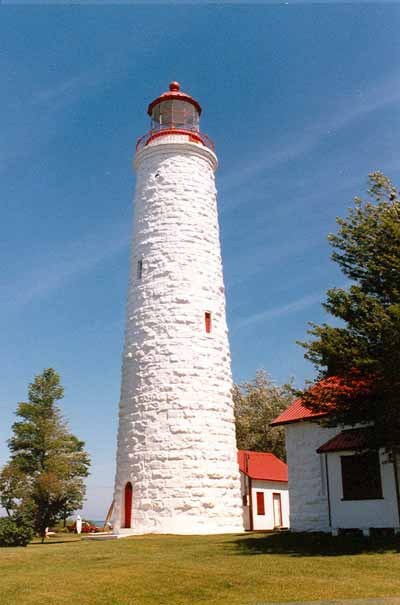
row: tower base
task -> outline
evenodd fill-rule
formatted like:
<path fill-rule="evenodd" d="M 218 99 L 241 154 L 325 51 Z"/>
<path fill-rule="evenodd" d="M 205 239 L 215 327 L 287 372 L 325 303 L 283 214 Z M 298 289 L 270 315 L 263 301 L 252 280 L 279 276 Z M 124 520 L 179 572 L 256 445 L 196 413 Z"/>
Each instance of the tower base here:
<path fill-rule="evenodd" d="M 160 530 L 146 530 L 124 529 L 119 530 L 119 532 L 111 534 L 112 537 L 117 538 L 121 538 L 131 536 L 142 536 L 147 534 L 158 535 L 186 535 L 190 536 L 203 535 L 215 535 L 232 534 L 245 533 L 243 527 L 237 527 L 229 526 L 231 527 L 213 529 L 203 527 L 198 529 L 192 528 L 190 530 L 182 531 L 170 529 Z"/>
<path fill-rule="evenodd" d="M 115 528 L 113 533 L 119 536 L 153 534 L 196 535 L 229 534 L 227 533 L 244 533 L 243 523 L 239 519 L 236 524 L 233 519 L 226 519 L 216 518 L 214 521 L 209 518 L 203 520 L 193 519 L 192 515 L 183 516 L 179 515 L 179 517 L 171 518 L 166 517 L 159 519 L 157 524 L 151 523 L 136 524 L 133 528 Z"/>

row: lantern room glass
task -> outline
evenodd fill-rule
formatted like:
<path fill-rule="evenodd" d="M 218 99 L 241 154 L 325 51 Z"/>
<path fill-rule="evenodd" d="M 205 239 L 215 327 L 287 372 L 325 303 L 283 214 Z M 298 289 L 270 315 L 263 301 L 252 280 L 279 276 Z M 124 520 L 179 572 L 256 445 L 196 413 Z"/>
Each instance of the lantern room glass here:
<path fill-rule="evenodd" d="M 153 108 L 151 116 L 151 131 L 158 131 L 166 129 L 177 129 L 199 132 L 199 115 L 194 105 L 182 100 L 166 100 L 159 103 Z"/>

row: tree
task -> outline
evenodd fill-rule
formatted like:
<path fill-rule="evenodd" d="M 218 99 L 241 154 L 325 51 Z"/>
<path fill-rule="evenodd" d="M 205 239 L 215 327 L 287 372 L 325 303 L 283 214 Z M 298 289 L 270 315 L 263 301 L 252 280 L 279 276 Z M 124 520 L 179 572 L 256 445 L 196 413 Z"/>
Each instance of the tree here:
<path fill-rule="evenodd" d="M 8 516 L 16 515 L 19 512 L 25 491 L 25 475 L 14 465 L 7 463 L 0 472 L 0 500 L 1 506 L 5 509 Z"/>
<path fill-rule="evenodd" d="M 355 198 L 354 207 L 350 208 L 347 217 L 336 219 L 339 226 L 337 234 L 330 235 L 329 239 L 333 248 L 332 259 L 353 283 L 347 288 L 334 288 L 327 291 L 327 299 L 323 306 L 331 315 L 339 320 L 337 326 L 312 324 L 309 333 L 314 338 L 310 342 L 300 343 L 306 350 L 305 357 L 315 364 L 318 371 L 319 383 L 302 394 L 305 406 L 315 411 L 329 412 L 325 424 L 338 425 L 374 424 L 375 446 L 384 445 L 389 452 L 400 446 L 400 206 L 399 193 L 388 178 L 379 171 L 369 175 L 370 187 L 368 191 L 371 199 L 364 201 L 360 198 Z"/>
<path fill-rule="evenodd" d="M 271 428 L 270 423 L 293 401 L 293 391 L 290 383 L 279 386 L 275 385 L 264 370 L 259 370 L 252 381 L 239 384 L 234 386 L 233 395 L 236 426 L 237 444 L 239 449 L 251 450 L 265 452 L 271 452 L 281 459 L 286 460 L 284 429 L 281 427 Z"/>
<path fill-rule="evenodd" d="M 58 374 L 51 367 L 35 378 L 34 382 L 29 386 L 28 401 L 19 403 L 16 414 L 19 419 L 12 425 L 13 435 L 9 441 L 11 456 L 10 460 L 3 468 L 0 475 L 0 502 L 10 516 L 21 512 L 30 517 L 36 531 L 44 538 L 46 528 L 59 519 L 67 510 L 69 514 L 82 506 L 85 494 L 84 478 L 88 476 L 90 460 L 84 449 L 84 443 L 71 434 L 56 402 L 62 398 L 64 393 Z"/>

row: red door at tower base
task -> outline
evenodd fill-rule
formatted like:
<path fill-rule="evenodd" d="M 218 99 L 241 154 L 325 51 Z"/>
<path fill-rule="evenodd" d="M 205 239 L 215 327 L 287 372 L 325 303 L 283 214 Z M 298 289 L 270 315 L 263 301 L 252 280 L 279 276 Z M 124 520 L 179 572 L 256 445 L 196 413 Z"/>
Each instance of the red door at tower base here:
<path fill-rule="evenodd" d="M 129 481 L 125 486 L 124 503 L 124 509 L 125 513 L 124 526 L 126 528 L 131 528 L 132 503 L 132 485 Z"/>

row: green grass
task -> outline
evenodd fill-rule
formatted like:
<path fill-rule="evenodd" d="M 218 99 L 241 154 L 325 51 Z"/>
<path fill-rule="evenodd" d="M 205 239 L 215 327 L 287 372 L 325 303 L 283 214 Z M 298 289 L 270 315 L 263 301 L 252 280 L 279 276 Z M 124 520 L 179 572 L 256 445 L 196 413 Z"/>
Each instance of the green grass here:
<path fill-rule="evenodd" d="M 48 605 L 90 605 L 95 604 L 114 605 L 180 605 L 203 604 L 251 605 L 278 601 L 368 598 L 400 595 L 400 542 L 393 539 L 384 541 L 372 542 L 353 537 L 334 539 L 327 535 L 254 534 L 207 536 L 144 536 L 105 542 L 81 541 L 75 537 L 66 536 L 54 537 L 44 544 L 34 543 L 25 548 L 0 548 L 0 605 Z"/>

